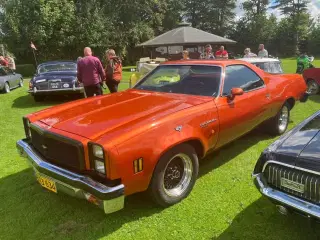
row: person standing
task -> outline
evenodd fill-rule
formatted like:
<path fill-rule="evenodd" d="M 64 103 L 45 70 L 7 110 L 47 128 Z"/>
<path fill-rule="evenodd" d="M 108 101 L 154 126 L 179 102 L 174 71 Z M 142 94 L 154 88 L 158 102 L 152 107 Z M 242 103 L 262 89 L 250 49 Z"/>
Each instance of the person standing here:
<path fill-rule="evenodd" d="M 228 53 L 224 48 L 224 46 L 222 46 L 221 45 L 220 50 L 216 51 L 215 56 L 216 54 L 216 58 L 223 59 L 228 59 Z"/>
<path fill-rule="evenodd" d="M 254 53 L 252 53 L 250 48 L 246 48 L 244 51 L 244 58 L 249 58 L 256 57 L 258 56 Z"/>
<path fill-rule="evenodd" d="M 9 56 L 8 54 L 5 58 L 8 63 L 8 67 L 12 70 L 15 71 L 16 70 L 16 66 L 15 63 L 14 58 Z"/>
<path fill-rule="evenodd" d="M 122 65 L 121 60 L 118 56 L 117 58 L 115 51 L 112 49 L 110 49 L 106 51 L 106 55 L 107 63 L 105 68 L 106 76 L 105 81 L 106 79 L 106 85 L 108 86 L 110 93 L 114 93 L 118 91 L 118 86 L 120 82 L 122 79 Z"/>
<path fill-rule="evenodd" d="M 259 47 L 258 57 L 263 58 L 267 58 L 268 56 L 268 51 L 264 48 L 264 44 L 260 44 Z"/>
<path fill-rule="evenodd" d="M 0 56 L 0 65 L 7 67 L 8 67 L 8 63 L 3 56 Z"/>
<path fill-rule="evenodd" d="M 205 52 L 200 55 L 200 59 L 215 59 L 214 54 L 212 52 L 212 46 L 209 44 L 205 46 Z"/>
<path fill-rule="evenodd" d="M 97 57 L 92 56 L 92 52 L 91 48 L 87 47 L 85 48 L 84 49 L 84 57 L 78 61 L 77 66 L 77 73 L 78 81 L 83 84 L 85 91 L 87 97 L 91 97 L 95 95 L 102 95 L 103 93 L 101 87 L 101 83 L 104 78 L 105 80 L 105 74 L 104 70 L 100 61 Z"/>
<path fill-rule="evenodd" d="M 190 59 L 189 56 L 189 52 L 186 50 L 185 49 L 182 53 L 183 58 L 181 59 L 184 60 L 189 60 Z"/>

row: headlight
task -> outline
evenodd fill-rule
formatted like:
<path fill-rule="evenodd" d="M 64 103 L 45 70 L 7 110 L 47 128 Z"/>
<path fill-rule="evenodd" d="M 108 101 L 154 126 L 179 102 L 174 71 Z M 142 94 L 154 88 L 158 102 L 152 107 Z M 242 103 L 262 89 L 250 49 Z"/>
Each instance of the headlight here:
<path fill-rule="evenodd" d="M 94 162 L 95 166 L 95 170 L 100 173 L 105 174 L 105 165 L 104 161 L 99 160 L 95 160 Z"/>
<path fill-rule="evenodd" d="M 101 146 L 97 145 L 92 145 L 92 147 L 93 155 L 98 158 L 103 159 L 104 159 L 104 155 L 103 148 Z"/>
<path fill-rule="evenodd" d="M 104 174 L 106 174 L 105 157 L 104 151 L 103 147 L 94 143 L 89 143 L 88 145 L 89 149 L 89 153 L 90 161 L 92 165 L 92 168 L 99 173 Z"/>

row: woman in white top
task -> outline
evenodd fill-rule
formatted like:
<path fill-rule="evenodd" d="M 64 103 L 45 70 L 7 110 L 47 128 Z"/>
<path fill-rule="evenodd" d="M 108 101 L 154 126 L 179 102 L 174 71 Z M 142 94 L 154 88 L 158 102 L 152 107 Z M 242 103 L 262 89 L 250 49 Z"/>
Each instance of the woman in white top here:
<path fill-rule="evenodd" d="M 257 55 L 251 52 L 250 48 L 246 48 L 244 51 L 244 55 L 245 53 L 244 58 L 248 58 L 257 57 Z"/>

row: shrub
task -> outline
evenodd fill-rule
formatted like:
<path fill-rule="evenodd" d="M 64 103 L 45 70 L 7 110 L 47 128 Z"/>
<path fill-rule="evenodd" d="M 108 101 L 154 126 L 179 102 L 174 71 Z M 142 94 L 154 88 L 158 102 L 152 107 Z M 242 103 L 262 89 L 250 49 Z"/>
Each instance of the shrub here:
<path fill-rule="evenodd" d="M 36 70 L 34 65 L 32 64 L 20 64 L 16 65 L 16 72 L 20 74 L 24 77 L 30 77 L 34 75 Z"/>

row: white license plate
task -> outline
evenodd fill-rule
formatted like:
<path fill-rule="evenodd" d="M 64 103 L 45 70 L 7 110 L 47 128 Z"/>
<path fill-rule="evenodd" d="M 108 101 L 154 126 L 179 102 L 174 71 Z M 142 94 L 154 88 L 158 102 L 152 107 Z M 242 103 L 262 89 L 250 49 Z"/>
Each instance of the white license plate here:
<path fill-rule="evenodd" d="M 51 90 L 52 89 L 56 89 L 60 88 L 60 82 L 51 82 L 50 85 Z"/>
<path fill-rule="evenodd" d="M 285 178 L 281 178 L 281 186 L 292 190 L 300 193 L 304 193 L 305 185 L 300 183 L 295 182 Z"/>

